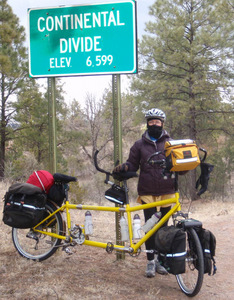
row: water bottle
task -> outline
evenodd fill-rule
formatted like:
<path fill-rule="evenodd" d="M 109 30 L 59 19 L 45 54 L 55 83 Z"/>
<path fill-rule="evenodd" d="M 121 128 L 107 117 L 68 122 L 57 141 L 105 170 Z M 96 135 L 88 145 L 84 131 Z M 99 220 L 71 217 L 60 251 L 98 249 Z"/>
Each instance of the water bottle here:
<path fill-rule="evenodd" d="M 156 212 L 156 213 L 152 215 L 150 219 L 148 219 L 146 223 L 140 228 L 146 233 L 151 229 L 152 229 L 154 225 L 158 222 L 161 217 L 161 212 Z"/>
<path fill-rule="evenodd" d="M 128 241 L 129 239 L 129 234 L 128 225 L 124 216 L 123 215 L 120 219 L 120 223 L 121 235 L 121 240 L 124 241 Z"/>
<path fill-rule="evenodd" d="M 141 223 L 140 216 L 137 214 L 135 214 L 133 220 L 133 238 L 134 240 L 139 239 L 141 239 L 141 233 L 140 231 L 141 227 Z"/>
<path fill-rule="evenodd" d="M 85 214 L 85 224 L 84 222 L 85 235 L 92 235 L 93 233 L 93 229 L 92 216 L 90 212 L 91 211 L 87 211 Z"/>

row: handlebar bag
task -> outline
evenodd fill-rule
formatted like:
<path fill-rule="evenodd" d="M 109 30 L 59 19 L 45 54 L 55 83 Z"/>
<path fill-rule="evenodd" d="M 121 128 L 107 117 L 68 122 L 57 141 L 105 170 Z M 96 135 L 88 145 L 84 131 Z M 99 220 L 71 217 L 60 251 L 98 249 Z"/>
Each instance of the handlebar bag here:
<path fill-rule="evenodd" d="M 124 191 L 121 187 L 117 185 L 113 185 L 112 187 L 105 192 L 105 198 L 110 201 L 117 204 L 121 205 L 126 204 L 126 196 Z"/>
<path fill-rule="evenodd" d="M 45 209 L 45 205 L 47 197 L 45 193 L 41 191 L 41 189 L 28 183 L 24 183 L 20 184 L 18 183 L 11 186 L 8 191 L 5 195 L 4 198 L 3 221 L 6 225 L 17 228 L 29 228 L 33 227 L 41 221 L 44 217 Z"/>
<path fill-rule="evenodd" d="M 157 232 L 155 236 L 155 245 L 159 255 L 158 256 L 159 261 L 166 269 L 170 273 L 175 275 L 180 274 L 185 272 L 185 263 L 186 253 L 185 249 L 186 243 L 186 235 L 183 229 L 177 228 L 173 226 L 165 226 L 167 227 L 160 228 Z"/>
<path fill-rule="evenodd" d="M 185 140 L 175 140 L 167 141 L 165 144 L 166 167 L 167 170 L 173 172 L 184 171 L 188 171 L 194 169 L 200 164 L 199 151 L 199 150 L 196 144 L 193 140 L 187 139 L 183 139 Z"/>

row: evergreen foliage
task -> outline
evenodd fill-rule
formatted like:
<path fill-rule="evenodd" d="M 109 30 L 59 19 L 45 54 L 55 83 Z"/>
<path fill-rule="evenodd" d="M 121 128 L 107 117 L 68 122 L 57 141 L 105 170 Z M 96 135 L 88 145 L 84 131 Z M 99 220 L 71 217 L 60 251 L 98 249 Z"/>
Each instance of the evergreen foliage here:
<path fill-rule="evenodd" d="M 233 8 L 228 1 L 220 0 L 185 1 L 179 0 L 158 0 L 149 8 L 152 19 L 146 26 L 146 32 L 139 46 L 140 55 L 140 73 L 133 81 L 132 85 L 136 98 L 136 106 L 142 111 L 154 107 L 158 107 L 164 110 L 168 116 L 166 125 L 173 138 L 190 138 L 196 140 L 199 145 L 208 148 L 210 156 L 217 154 L 217 149 L 213 148 L 218 142 L 221 135 L 225 135 L 228 139 L 233 137 L 233 97 L 232 93 L 233 83 L 233 25 L 230 24 L 230 20 L 233 15 Z M 196 175 L 194 171 L 189 173 L 191 197 L 195 199 L 195 187 Z M 224 171 L 223 176 L 227 175 Z"/>
<path fill-rule="evenodd" d="M 5 158 L 7 142 L 12 139 L 12 131 L 13 127 L 11 123 L 15 112 L 12 106 L 14 99 L 14 97 L 17 93 L 24 85 L 24 81 L 27 75 L 27 69 L 26 50 L 24 46 L 25 36 L 24 28 L 20 26 L 18 18 L 14 15 L 10 6 L 8 5 L 6 0 L 1 0 L 0 3 L 0 90 L 0 108 L 1 112 L 0 119 L 0 179 L 4 178 L 5 164 Z"/>

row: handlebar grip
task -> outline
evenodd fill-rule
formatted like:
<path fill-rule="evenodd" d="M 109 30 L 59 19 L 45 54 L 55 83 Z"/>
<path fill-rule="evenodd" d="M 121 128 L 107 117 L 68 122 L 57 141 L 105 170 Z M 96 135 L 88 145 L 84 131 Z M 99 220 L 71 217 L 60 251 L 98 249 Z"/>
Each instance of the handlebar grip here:
<path fill-rule="evenodd" d="M 99 166 L 98 168 L 97 160 L 97 156 L 99 152 L 99 150 L 96 150 L 94 154 L 94 164 L 96 169 L 98 170 Z"/>
<path fill-rule="evenodd" d="M 116 172 L 112 174 L 113 178 L 119 181 L 121 181 L 129 179 L 134 177 L 138 177 L 138 174 L 135 172 L 131 172 L 127 171 L 129 172 Z"/>
<path fill-rule="evenodd" d="M 97 156 L 99 152 L 99 150 L 96 150 L 94 154 L 94 163 L 95 167 L 99 172 L 104 173 L 108 175 L 110 175 L 112 174 L 102 169 L 98 166 L 97 160 Z"/>
<path fill-rule="evenodd" d="M 199 146 L 199 150 L 203 152 L 204 152 L 204 156 L 201 160 L 201 162 L 204 162 L 206 158 L 207 154 L 207 152 L 204 148 L 200 148 Z"/>
<path fill-rule="evenodd" d="M 97 162 L 97 156 L 99 152 L 99 150 L 96 150 L 94 154 L 94 164 L 96 169 L 100 172 L 105 173 L 104 170 L 100 169 Z"/>
<path fill-rule="evenodd" d="M 152 159 L 148 159 L 147 164 L 148 162 L 148 164 L 153 166 L 154 165 L 158 165 L 162 167 L 165 167 L 166 166 L 166 162 L 165 159 L 156 160 Z"/>

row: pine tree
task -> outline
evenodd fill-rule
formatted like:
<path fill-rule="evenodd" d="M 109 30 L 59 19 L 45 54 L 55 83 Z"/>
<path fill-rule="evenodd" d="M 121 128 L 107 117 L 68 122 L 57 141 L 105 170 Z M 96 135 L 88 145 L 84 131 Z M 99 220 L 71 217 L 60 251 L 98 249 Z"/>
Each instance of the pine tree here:
<path fill-rule="evenodd" d="M 12 103 L 15 99 L 14 97 L 17 93 L 24 83 L 24 79 L 27 75 L 26 60 L 26 50 L 24 46 L 25 37 L 24 28 L 19 25 L 19 20 L 13 13 L 11 7 L 7 4 L 7 0 L 1 0 L 0 3 L 0 90 L 0 110 L 1 108 L 0 124 L 0 179 L 4 178 L 6 147 L 6 143 L 11 139 L 12 125 L 11 123 L 14 112 L 12 108 Z"/>
<path fill-rule="evenodd" d="M 27 78 L 27 83 L 24 88 L 22 88 L 18 95 L 18 101 L 13 106 L 16 112 L 14 119 L 17 125 L 17 129 L 15 131 L 14 142 L 9 149 L 11 153 L 11 160 L 15 161 L 26 152 L 30 152 L 35 158 L 38 164 L 39 165 L 48 168 L 49 136 L 48 104 L 48 93 L 39 91 L 43 89 L 38 85 L 34 79 Z M 63 95 L 63 88 L 58 79 L 57 81 L 55 94 L 56 100 L 56 128 L 58 136 L 57 141 L 57 146 L 58 162 L 63 164 L 63 159 L 60 151 L 61 145 L 65 142 L 61 131 L 62 125 L 66 118 L 67 110 Z M 18 149 L 17 154 L 14 155 L 14 149 Z"/>
<path fill-rule="evenodd" d="M 138 105 L 142 110 L 157 106 L 165 110 L 168 116 L 167 126 L 173 138 L 179 138 L 188 137 L 208 146 L 214 136 L 207 133 L 220 134 L 220 130 L 225 129 L 223 121 L 226 115 L 233 113 L 223 105 L 223 101 L 231 101 L 231 88 L 233 84 L 232 64 L 233 54 L 233 25 L 230 25 L 231 11 L 233 15 L 233 8 L 227 0 L 203 0 L 199 1 L 191 0 L 157 0 L 150 8 L 151 21 L 147 23 L 146 29 L 147 35 L 144 36 L 140 45 L 141 60 L 140 73 L 133 83 L 133 87 L 137 94 L 139 100 Z M 191 197 L 195 199 L 195 186 L 196 176 L 195 172 L 190 172 L 191 180 Z"/>

